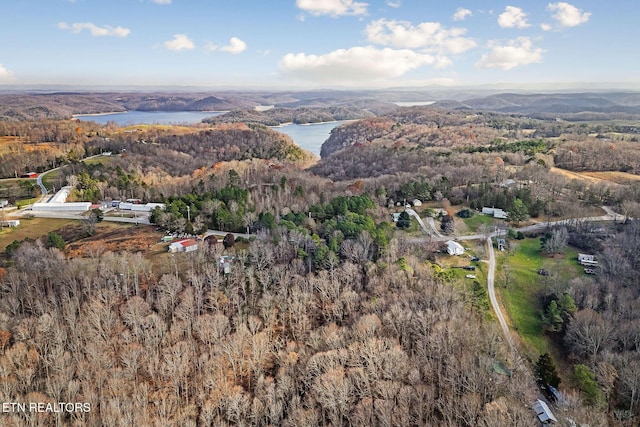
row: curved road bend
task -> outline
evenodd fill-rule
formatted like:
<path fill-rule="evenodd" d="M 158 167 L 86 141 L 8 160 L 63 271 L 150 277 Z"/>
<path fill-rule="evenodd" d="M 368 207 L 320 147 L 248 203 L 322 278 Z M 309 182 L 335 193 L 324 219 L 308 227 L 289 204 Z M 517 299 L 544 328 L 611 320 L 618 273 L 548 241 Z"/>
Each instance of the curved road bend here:
<path fill-rule="evenodd" d="M 41 197 L 39 201 L 42 202 L 48 194 L 48 191 L 44 185 L 42 181 L 43 177 L 49 173 L 54 171 L 60 169 L 60 167 L 55 167 L 57 168 L 50 169 L 38 175 L 36 181 L 37 185 L 40 187 L 41 191 Z M 80 161 L 83 161 L 91 159 L 105 155 L 101 153 L 102 154 L 93 155 L 85 158 Z"/>

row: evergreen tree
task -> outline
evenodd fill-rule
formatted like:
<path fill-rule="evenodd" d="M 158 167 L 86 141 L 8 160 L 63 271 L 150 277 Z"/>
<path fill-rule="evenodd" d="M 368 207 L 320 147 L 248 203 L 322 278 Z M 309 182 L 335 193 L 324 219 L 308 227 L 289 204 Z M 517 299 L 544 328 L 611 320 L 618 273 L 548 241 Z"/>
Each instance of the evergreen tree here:
<path fill-rule="evenodd" d="M 408 228 L 410 225 L 410 218 L 409 214 L 405 211 L 403 211 L 400 215 L 398 220 L 395 225 L 399 228 L 404 229 Z"/>
<path fill-rule="evenodd" d="M 564 324 L 564 320 L 562 316 L 562 310 L 558 306 L 557 300 L 552 300 L 549 304 L 547 308 L 543 317 L 545 323 L 550 331 L 557 332 L 562 331 Z"/>
<path fill-rule="evenodd" d="M 536 370 L 538 377 L 538 381 L 543 385 L 550 385 L 556 388 L 558 387 L 561 381 L 559 376 L 555 365 L 549 353 L 543 353 L 539 358 L 536 364 Z"/>
<path fill-rule="evenodd" d="M 511 223 L 517 224 L 528 219 L 528 208 L 521 199 L 515 198 L 512 203 L 509 209 L 507 210 L 508 214 L 508 218 Z"/>
<path fill-rule="evenodd" d="M 49 248 L 54 247 L 59 249 L 63 249 L 66 243 L 62 237 L 58 234 L 54 232 L 49 232 L 47 236 L 47 241 L 46 246 Z"/>

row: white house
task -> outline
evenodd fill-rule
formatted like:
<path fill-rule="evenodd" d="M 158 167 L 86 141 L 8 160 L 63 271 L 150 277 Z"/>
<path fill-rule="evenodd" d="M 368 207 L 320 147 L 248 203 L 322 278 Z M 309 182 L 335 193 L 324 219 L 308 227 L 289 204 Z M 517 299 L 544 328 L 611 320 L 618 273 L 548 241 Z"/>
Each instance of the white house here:
<path fill-rule="evenodd" d="M 185 252 L 185 253 L 194 251 L 198 249 L 198 245 L 195 239 L 184 239 L 174 242 L 170 243 L 169 248 L 168 246 L 168 251 L 172 253 L 181 252 Z"/>
<path fill-rule="evenodd" d="M 0 221 L 0 226 L 5 227 L 16 227 L 20 225 L 20 220 L 2 220 L 4 221 Z"/>
<path fill-rule="evenodd" d="M 551 425 L 557 423 L 557 420 L 549 408 L 547 404 L 543 401 L 538 399 L 533 405 L 533 408 L 540 421 L 543 425 Z"/>
<path fill-rule="evenodd" d="M 142 204 L 127 202 L 122 202 L 117 205 L 120 210 L 128 210 L 142 212 L 150 212 L 157 207 L 164 209 L 166 204 L 160 203 L 152 203 Z"/>
<path fill-rule="evenodd" d="M 598 262 L 596 260 L 594 255 L 590 254 L 585 254 L 579 253 L 578 256 L 578 260 L 581 265 L 586 266 L 592 267 L 598 265 Z"/>
<path fill-rule="evenodd" d="M 412 202 L 413 206 L 416 207 L 422 206 L 422 204 L 421 200 L 417 199 L 414 199 Z"/>
<path fill-rule="evenodd" d="M 456 255 L 454 256 L 462 255 L 464 252 L 464 247 L 457 242 L 453 241 L 454 240 L 450 240 L 446 242 L 447 246 L 447 251 L 449 255 Z"/>
<path fill-rule="evenodd" d="M 501 209 L 497 208 L 482 207 L 482 213 L 484 214 L 493 216 L 494 218 L 501 219 L 507 219 L 507 213 Z"/>

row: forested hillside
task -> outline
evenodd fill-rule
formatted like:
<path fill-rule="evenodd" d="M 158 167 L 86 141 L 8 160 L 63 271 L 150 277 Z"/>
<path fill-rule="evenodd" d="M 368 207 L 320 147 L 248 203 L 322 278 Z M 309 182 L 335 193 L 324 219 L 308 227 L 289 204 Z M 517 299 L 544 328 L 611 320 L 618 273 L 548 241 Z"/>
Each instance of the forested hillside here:
<path fill-rule="evenodd" d="M 323 147 L 321 160 L 299 148 L 289 137 L 259 123 L 215 123 L 186 126 L 116 126 L 70 120 L 0 121 L 0 174 L 9 179 L 17 172 L 55 168 L 44 183 L 51 187 L 72 186 L 70 199 L 103 202 L 133 198 L 166 204 L 150 213 L 150 225 L 89 222 L 95 212 L 63 226 L 22 212 L 20 229 L 0 228 L 0 271 L 0 393 L 4 402 L 88 402 L 92 411 L 43 415 L 36 419 L 20 413 L 2 413 L 0 424 L 116 426 L 120 425 L 447 426 L 532 426 L 539 422 L 530 406 L 537 398 L 547 399 L 561 425 L 636 426 L 640 415 L 640 389 L 638 307 L 640 187 L 636 123 L 632 122 L 569 122 L 482 111 L 454 111 L 430 107 L 409 107 L 354 121 L 336 128 Z M 485 239 L 497 231 L 503 232 L 505 251 L 496 250 L 495 287 L 504 309 L 519 301 L 518 311 L 507 311 L 511 347 L 491 308 L 487 287 L 490 255 Z M 186 235 L 196 238 L 199 250 L 188 253 L 168 253 L 168 239 Z M 304 119 L 346 110 L 286 109 L 272 113 L 279 121 L 299 112 Z M 598 266 L 587 272 L 576 261 L 577 253 L 593 254 Z M 462 256 L 448 256 L 445 240 L 456 239 L 466 248 Z M 507 220 L 481 215 L 483 206 L 505 210 Z M 221 230 L 219 238 L 204 237 L 208 229 Z M 420 227 L 406 206 L 428 224 Z M 126 213 L 113 210 L 104 214 L 116 219 Z M 0 180 L 6 189 L 19 180 Z M 246 108 L 236 119 L 251 115 Z"/>
<path fill-rule="evenodd" d="M 374 114 L 366 110 L 353 107 L 324 107 L 320 108 L 273 108 L 265 111 L 247 110 L 237 110 L 202 120 L 206 123 L 255 123 L 270 126 L 276 126 L 289 123 L 300 124 L 306 124 L 357 119 L 374 116 Z"/>

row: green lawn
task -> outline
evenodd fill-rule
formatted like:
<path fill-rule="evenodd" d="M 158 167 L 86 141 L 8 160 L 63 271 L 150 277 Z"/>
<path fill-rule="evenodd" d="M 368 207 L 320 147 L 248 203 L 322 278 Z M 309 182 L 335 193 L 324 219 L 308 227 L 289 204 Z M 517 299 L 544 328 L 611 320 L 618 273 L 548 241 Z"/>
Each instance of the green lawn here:
<path fill-rule="evenodd" d="M 476 213 L 470 218 L 466 218 L 462 219 L 465 224 L 470 231 L 475 232 L 483 225 L 491 225 L 494 223 L 494 219 L 492 216 L 481 214 Z"/>
<path fill-rule="evenodd" d="M 59 185 L 58 181 L 61 174 L 61 171 L 62 170 L 58 169 L 51 172 L 45 174 L 42 179 L 43 185 L 50 191 L 54 186 L 55 185 Z"/>
<path fill-rule="evenodd" d="M 496 275 L 496 290 L 502 300 L 511 325 L 518 333 L 524 342 L 526 352 L 535 358 L 539 354 L 546 352 L 554 353 L 553 344 L 544 333 L 544 328 L 540 298 L 551 293 L 559 294 L 566 289 L 568 281 L 582 273 L 576 259 L 578 251 L 569 248 L 561 255 L 554 258 L 543 256 L 540 251 L 540 240 L 536 238 L 511 241 L 515 247 L 510 254 L 498 253 L 497 264 L 499 270 Z M 542 267 L 553 275 L 546 277 L 537 273 Z M 506 280 L 505 267 L 509 272 L 509 284 L 505 287 Z"/>
<path fill-rule="evenodd" d="M 66 225 L 76 222 L 75 220 L 46 218 L 33 218 L 29 219 L 25 218 L 20 218 L 20 225 L 17 227 L 7 227 L 0 229 L 0 253 L 4 253 L 5 247 L 15 240 L 23 240 L 27 238 L 36 239 L 47 234 L 48 232 L 57 230 Z"/>

